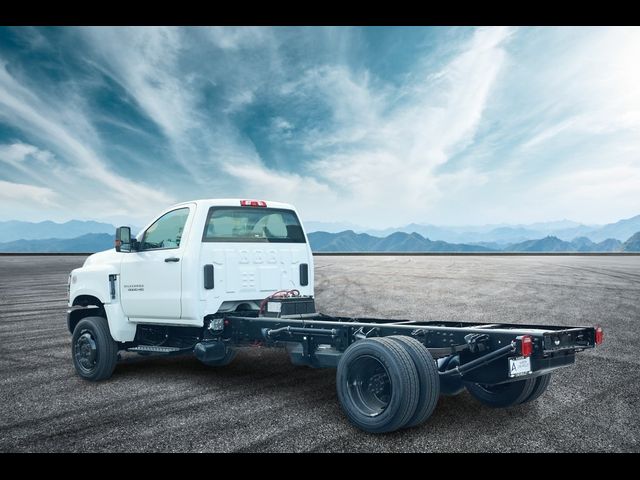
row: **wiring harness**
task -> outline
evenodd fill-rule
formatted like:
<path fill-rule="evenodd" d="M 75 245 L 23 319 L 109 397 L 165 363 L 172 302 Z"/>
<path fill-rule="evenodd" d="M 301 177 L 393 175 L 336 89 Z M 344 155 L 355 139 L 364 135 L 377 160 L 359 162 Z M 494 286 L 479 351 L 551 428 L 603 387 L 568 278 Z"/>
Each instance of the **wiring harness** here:
<path fill-rule="evenodd" d="M 281 290 L 274 293 L 265 298 L 260 304 L 258 313 L 259 317 L 263 313 L 268 301 L 275 298 L 287 298 L 296 297 L 300 296 L 300 291 L 296 289 L 290 290 Z"/>

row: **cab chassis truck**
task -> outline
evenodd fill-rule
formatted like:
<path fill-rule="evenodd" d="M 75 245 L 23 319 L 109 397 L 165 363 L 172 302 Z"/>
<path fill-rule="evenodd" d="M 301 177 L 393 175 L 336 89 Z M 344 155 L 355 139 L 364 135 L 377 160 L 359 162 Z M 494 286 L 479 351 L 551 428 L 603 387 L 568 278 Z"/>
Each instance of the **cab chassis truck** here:
<path fill-rule="evenodd" d="M 240 349 L 253 346 L 284 347 L 294 365 L 336 368 L 337 398 L 348 419 L 362 430 L 377 434 L 420 425 L 432 414 L 440 395 L 456 395 L 466 390 L 481 403 L 497 409 L 535 401 L 548 388 L 553 370 L 575 363 L 575 354 L 603 343 L 603 328 L 496 323 L 454 322 L 332 316 L 316 312 L 313 295 L 313 259 L 308 240 L 294 206 L 274 202 L 232 199 L 211 199 L 182 203 L 167 209 L 132 239 L 129 226 L 117 228 L 114 249 L 89 256 L 82 267 L 69 274 L 69 297 L 68 326 L 72 336 L 72 359 L 78 375 L 92 382 L 109 378 L 116 368 L 120 350 L 147 355 L 175 355 L 194 354 L 204 364 L 219 368 L 231 363 Z"/>

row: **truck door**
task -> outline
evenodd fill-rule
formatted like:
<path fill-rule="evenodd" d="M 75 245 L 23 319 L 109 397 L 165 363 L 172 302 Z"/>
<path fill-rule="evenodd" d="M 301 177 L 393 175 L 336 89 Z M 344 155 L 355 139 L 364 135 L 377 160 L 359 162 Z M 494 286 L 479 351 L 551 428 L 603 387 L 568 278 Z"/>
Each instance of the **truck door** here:
<path fill-rule="evenodd" d="M 186 247 L 190 213 L 195 208 L 188 206 L 172 210 L 164 214 L 148 227 L 141 238 L 138 251 L 132 252 L 124 256 L 121 266 L 121 299 L 124 312 L 131 320 L 142 319 L 177 319 L 181 318 L 182 258 Z"/>

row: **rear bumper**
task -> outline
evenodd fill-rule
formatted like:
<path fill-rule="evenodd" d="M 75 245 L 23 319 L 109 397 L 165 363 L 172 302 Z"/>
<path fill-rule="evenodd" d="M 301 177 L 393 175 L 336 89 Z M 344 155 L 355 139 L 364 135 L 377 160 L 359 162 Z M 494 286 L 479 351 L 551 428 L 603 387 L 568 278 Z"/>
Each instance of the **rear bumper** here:
<path fill-rule="evenodd" d="M 575 354 L 586 349 L 595 348 L 595 329 L 590 327 L 580 327 L 576 328 L 566 328 L 537 332 L 533 330 L 528 334 L 532 339 L 534 351 L 530 358 L 532 372 L 523 376 L 509 377 L 509 358 L 518 357 L 518 353 L 514 352 L 493 361 L 482 368 L 473 370 L 463 375 L 462 379 L 469 382 L 486 384 L 490 385 L 518 381 L 529 378 L 533 378 L 547 374 L 559 368 L 569 366 L 575 363 Z M 461 366 L 476 359 L 479 355 L 468 352 L 460 352 Z"/>
<path fill-rule="evenodd" d="M 527 375 L 513 378 L 509 377 L 509 358 L 519 356 L 515 353 L 512 355 L 498 359 L 482 368 L 470 372 L 461 378 L 466 381 L 491 385 L 495 384 L 506 383 L 523 380 L 529 378 L 534 378 L 551 372 L 559 368 L 569 366 L 575 363 L 575 351 L 568 351 L 544 357 L 531 356 L 531 366 L 532 372 Z"/>

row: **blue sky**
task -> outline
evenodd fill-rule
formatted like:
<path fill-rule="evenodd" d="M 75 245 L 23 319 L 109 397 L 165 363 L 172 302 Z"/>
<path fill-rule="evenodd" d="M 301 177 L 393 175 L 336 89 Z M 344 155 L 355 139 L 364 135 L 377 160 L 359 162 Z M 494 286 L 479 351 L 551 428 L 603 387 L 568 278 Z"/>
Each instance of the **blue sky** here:
<path fill-rule="evenodd" d="M 495 223 L 525 223 L 568 218 L 586 223 L 604 223 L 640 214 L 640 28 L 471 27 L 391 28 L 280 28 L 98 28 L 0 28 L 0 220 L 90 219 L 141 224 L 169 204 L 196 198 L 239 197 L 277 200 L 296 204 L 305 220 L 351 223 L 376 228 L 402 225 L 410 222 L 449 225 Z"/>

